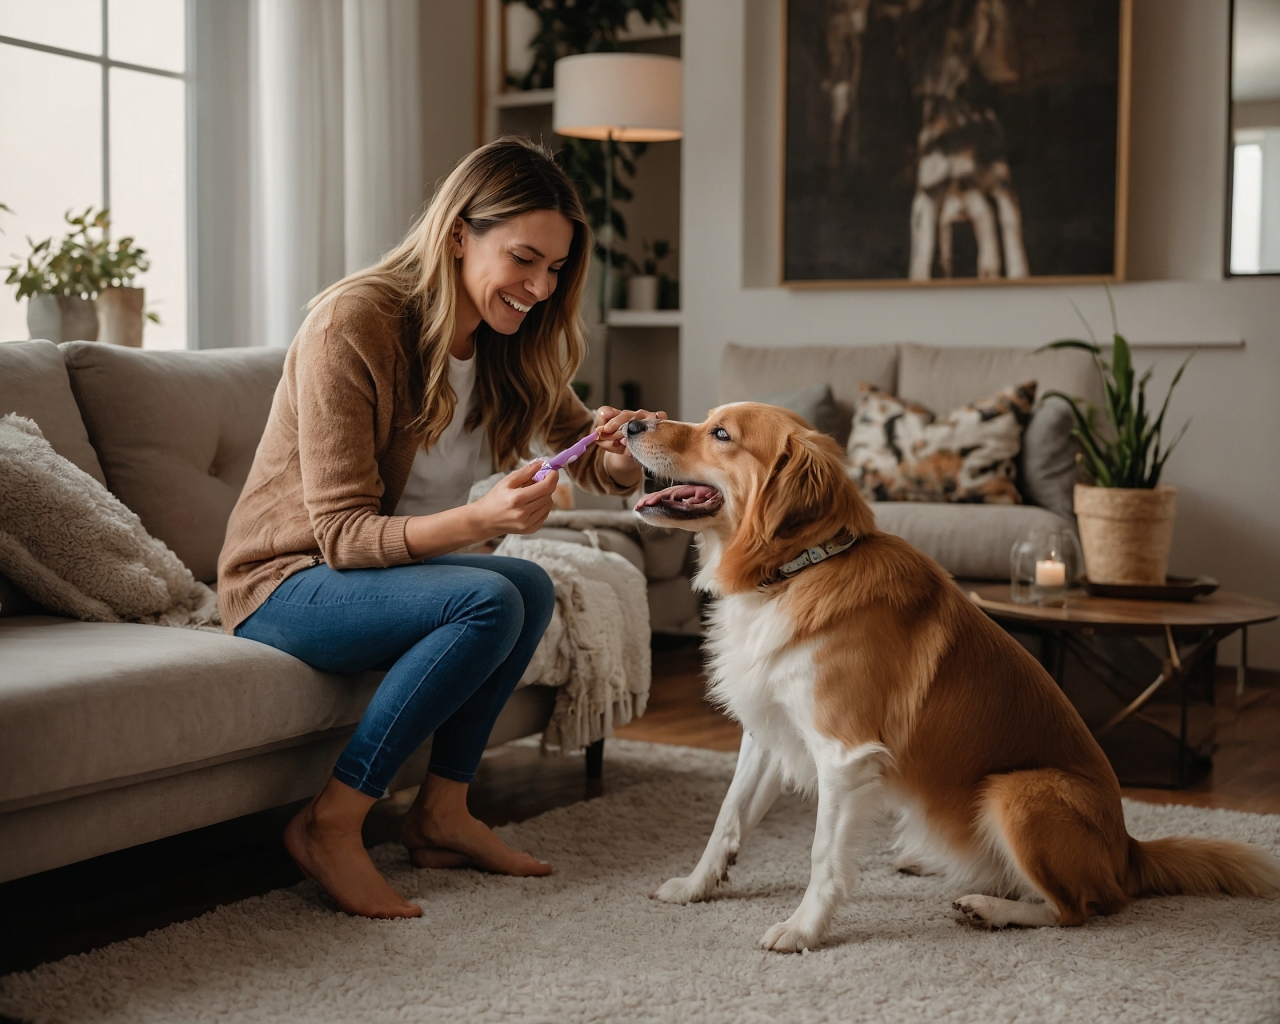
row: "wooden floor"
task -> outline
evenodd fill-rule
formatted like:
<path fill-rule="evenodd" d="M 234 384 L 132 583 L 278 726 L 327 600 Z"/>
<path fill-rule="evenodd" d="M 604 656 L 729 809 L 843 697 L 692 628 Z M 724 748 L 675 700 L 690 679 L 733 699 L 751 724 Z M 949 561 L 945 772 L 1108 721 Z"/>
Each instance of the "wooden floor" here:
<path fill-rule="evenodd" d="M 0 974 L 87 950 L 206 912 L 217 905 L 297 883 L 301 877 L 280 844 L 281 829 L 298 805 L 290 805 L 0 886 Z M 1127 795 L 1143 800 L 1280 813 L 1280 674 L 1255 672 L 1238 708 L 1230 672 L 1224 672 L 1216 702 L 1217 748 L 1212 776 L 1187 791 L 1126 790 Z M 493 826 L 524 820 L 546 811 L 610 792 L 607 745 L 604 778 L 587 780 L 582 757 L 542 758 L 533 746 L 506 746 L 486 753 L 469 797 L 473 813 Z M 731 751 L 739 746 L 741 729 L 706 701 L 698 642 L 655 638 L 654 675 L 648 710 L 644 717 L 616 731 L 623 738 Z M 368 845 L 395 839 L 412 790 L 376 805 L 365 826 Z"/>

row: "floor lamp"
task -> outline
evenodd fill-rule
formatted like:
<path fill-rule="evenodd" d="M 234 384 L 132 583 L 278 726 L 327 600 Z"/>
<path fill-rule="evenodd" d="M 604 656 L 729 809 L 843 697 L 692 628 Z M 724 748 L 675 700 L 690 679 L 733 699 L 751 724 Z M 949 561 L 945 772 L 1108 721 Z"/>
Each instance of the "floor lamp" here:
<path fill-rule="evenodd" d="M 611 303 L 613 229 L 611 219 L 614 142 L 657 142 L 678 140 L 682 134 L 682 78 L 679 58 L 626 52 L 598 52 L 560 58 L 554 65 L 555 89 L 553 112 L 553 130 L 560 135 L 605 142 L 605 221 L 602 234 L 605 248 L 601 318 L 604 332 L 604 357 L 603 404 L 610 404 L 611 366 L 611 343 L 608 320 Z"/>

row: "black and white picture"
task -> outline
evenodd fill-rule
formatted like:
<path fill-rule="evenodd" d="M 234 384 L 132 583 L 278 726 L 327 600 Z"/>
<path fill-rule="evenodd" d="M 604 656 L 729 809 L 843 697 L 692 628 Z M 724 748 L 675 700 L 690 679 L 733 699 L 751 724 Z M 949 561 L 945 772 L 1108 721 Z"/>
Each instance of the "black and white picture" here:
<path fill-rule="evenodd" d="M 989 281 L 1046 278 L 1122 279 L 1128 0 L 788 0 L 785 14 L 783 280 L 788 283 Z"/>

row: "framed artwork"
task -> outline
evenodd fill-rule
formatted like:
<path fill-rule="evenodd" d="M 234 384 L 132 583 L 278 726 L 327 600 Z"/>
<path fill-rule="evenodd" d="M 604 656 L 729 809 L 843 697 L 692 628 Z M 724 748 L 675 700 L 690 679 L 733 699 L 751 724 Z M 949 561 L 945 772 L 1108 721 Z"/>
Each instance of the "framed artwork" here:
<path fill-rule="evenodd" d="M 1131 0 L 786 0 L 783 11 L 781 282 L 787 286 L 986 284 L 1117 281 L 1124 279 Z"/>

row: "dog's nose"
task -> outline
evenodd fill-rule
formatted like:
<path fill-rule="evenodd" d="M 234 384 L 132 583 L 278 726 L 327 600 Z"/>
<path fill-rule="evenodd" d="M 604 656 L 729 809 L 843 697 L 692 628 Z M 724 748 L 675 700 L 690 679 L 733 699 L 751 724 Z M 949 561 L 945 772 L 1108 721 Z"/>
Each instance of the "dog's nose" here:
<path fill-rule="evenodd" d="M 656 421 L 648 420 L 632 420 L 627 423 L 626 434 L 630 437 L 640 434 L 652 428 L 656 425 Z"/>

